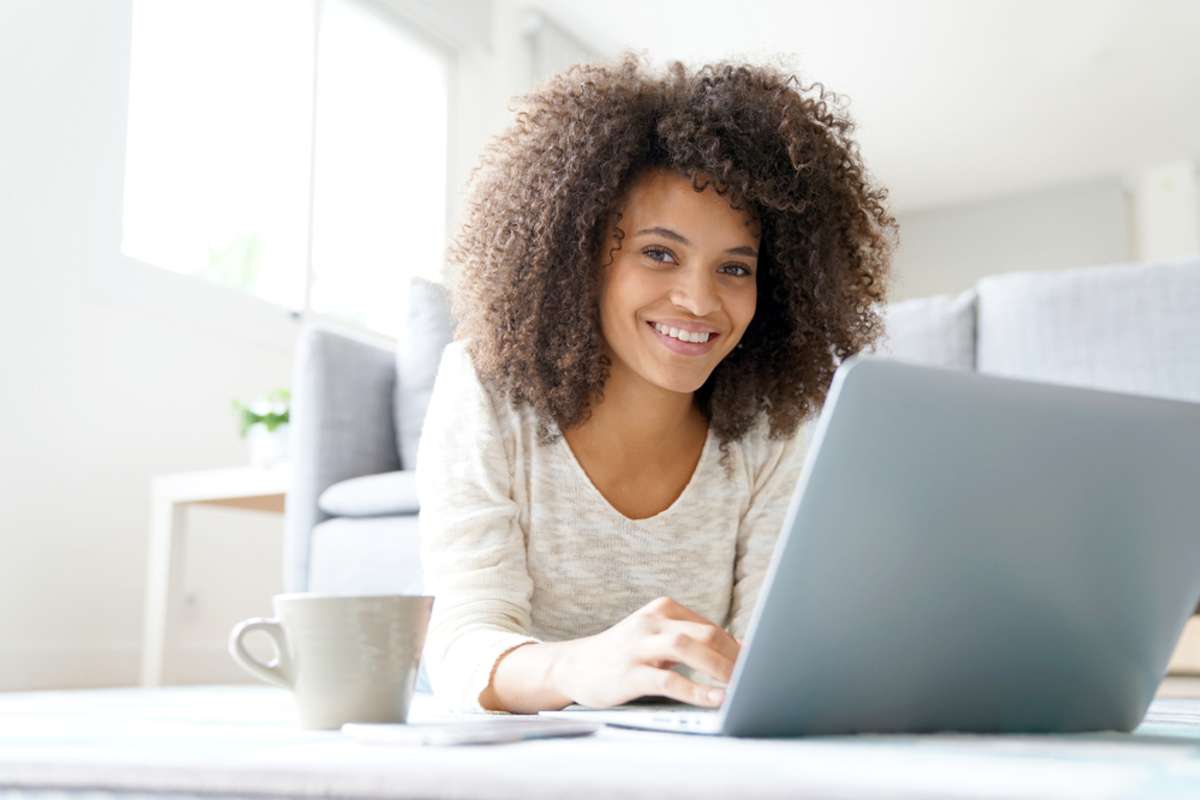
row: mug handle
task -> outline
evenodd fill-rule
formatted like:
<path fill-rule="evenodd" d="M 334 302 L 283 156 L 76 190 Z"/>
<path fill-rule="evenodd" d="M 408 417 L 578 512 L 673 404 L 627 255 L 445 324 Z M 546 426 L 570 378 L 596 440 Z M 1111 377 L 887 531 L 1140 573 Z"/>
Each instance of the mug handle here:
<path fill-rule="evenodd" d="M 266 682 L 288 689 L 292 688 L 292 667 L 283 628 L 277 619 L 253 618 L 238 623 L 231 633 L 229 641 L 229 651 L 234 660 L 252 675 Z M 243 639 L 245 635 L 256 630 L 261 630 L 269 635 L 277 652 L 277 656 L 270 664 L 264 664 L 251 655 L 245 647 Z"/>

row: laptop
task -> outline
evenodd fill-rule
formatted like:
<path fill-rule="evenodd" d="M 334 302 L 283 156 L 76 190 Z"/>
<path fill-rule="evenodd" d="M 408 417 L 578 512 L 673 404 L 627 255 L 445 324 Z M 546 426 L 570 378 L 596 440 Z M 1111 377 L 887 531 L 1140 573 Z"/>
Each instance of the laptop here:
<path fill-rule="evenodd" d="M 593 720 L 619 726 L 743 737 L 919 732 L 1040 733 L 1135 729 L 1149 707 L 1200 592 L 1200 404 L 993 376 L 857 355 L 839 365 L 816 427 L 721 708 L 634 703 L 602 710 L 576 705 L 541 715 Z"/>

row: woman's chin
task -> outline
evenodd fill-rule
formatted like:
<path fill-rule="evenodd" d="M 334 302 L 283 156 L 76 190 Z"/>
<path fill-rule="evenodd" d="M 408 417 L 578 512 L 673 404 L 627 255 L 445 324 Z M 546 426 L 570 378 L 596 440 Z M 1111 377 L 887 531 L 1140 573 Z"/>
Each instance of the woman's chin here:
<path fill-rule="evenodd" d="M 669 391 L 686 394 L 693 393 L 703 386 L 711 371 L 706 369 L 701 371 L 694 367 L 673 367 L 668 365 L 655 371 L 654 377 L 650 378 L 651 382 Z"/>

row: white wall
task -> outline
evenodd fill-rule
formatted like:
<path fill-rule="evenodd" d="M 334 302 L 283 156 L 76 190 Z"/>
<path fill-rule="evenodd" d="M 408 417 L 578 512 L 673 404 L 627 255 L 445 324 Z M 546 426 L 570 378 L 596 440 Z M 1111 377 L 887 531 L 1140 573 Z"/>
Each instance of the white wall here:
<path fill-rule="evenodd" d="M 900 243 L 893 262 L 895 280 L 892 295 L 893 300 L 960 291 L 985 275 L 1016 270 L 1049 270 L 1127 261 L 1132 257 L 1130 215 L 1125 189 L 1118 178 L 1050 188 L 975 204 L 896 215 L 900 228 Z"/>
<path fill-rule="evenodd" d="M 1143 261 L 1164 261 L 1200 255 L 1200 164 L 1189 159 L 1181 159 L 1176 161 L 1155 165 L 1132 173 L 1127 179 L 1132 208 L 1132 225 L 1134 250 Z"/>
<path fill-rule="evenodd" d="M 120 204 L 120 155 L 129 3 L 48 3 L 26 0 L 5 4 L 0 14 L 0 96 L 5 99 L 0 130 L 0 254 L 5 290 L 0 300 L 5 384 L 0 406 L 4 429 L 0 479 L 4 498 L 0 511 L 0 689 L 129 684 L 136 680 L 139 659 L 150 476 L 159 473 L 244 462 L 229 406 L 231 397 L 247 398 L 289 381 L 295 323 L 265 303 L 229 303 L 226 294 L 190 279 L 130 263 L 111 247 L 117 232 L 105 229 Z M 279 524 L 271 516 L 205 510 L 194 515 L 193 559 L 186 582 L 198 591 L 181 633 L 193 645 L 215 652 L 232 622 L 248 611 L 267 610 L 264 602 L 280 583 Z M 187 680 L 197 672 L 178 670 L 175 677 Z"/>
<path fill-rule="evenodd" d="M 1175 161 L 1132 169 L 1123 175 L 1044 188 L 970 204 L 897 214 L 901 240 L 893 261 L 894 281 L 892 295 L 893 301 L 965 290 L 981 277 L 999 272 L 1052 270 L 1130 262 L 1158 262 L 1200 256 L 1200 164 L 1188 157 Z"/>
<path fill-rule="evenodd" d="M 118 251 L 131 0 L 6 0 L 0 7 L 0 227 L 0 356 L 5 366 L 0 415 L 0 690 L 133 684 L 138 677 L 148 530 L 149 480 L 156 474 L 245 463 L 230 408 L 231 397 L 247 399 L 289 382 L 297 323 L 277 308 L 185 276 L 133 262 Z M 269 598 L 281 588 L 281 520 L 272 514 L 201 508 L 192 513 L 185 584 L 193 599 L 179 625 L 180 648 L 165 660 L 169 682 L 248 681 L 225 654 L 226 635 L 237 619 L 270 612 Z M 506 100 L 529 72 L 513 42 L 520 24 L 515 3 L 498 2 L 473 42 L 460 42 L 467 74 L 457 89 L 460 116 L 451 150 L 451 186 L 462 183 L 484 138 L 507 122 Z M 409 4 L 404 8 L 449 31 L 456 5 Z M 449 216 L 458 215 L 458 188 L 451 193 Z"/>

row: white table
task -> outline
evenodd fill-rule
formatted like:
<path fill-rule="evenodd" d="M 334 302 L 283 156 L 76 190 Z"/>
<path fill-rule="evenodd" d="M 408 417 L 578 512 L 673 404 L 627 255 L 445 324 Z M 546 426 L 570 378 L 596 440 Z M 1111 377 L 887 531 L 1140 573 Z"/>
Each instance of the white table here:
<path fill-rule="evenodd" d="M 142 686 L 159 686 L 162 682 L 164 653 L 171 644 L 170 640 L 183 598 L 182 582 L 186 551 L 187 508 L 191 505 L 208 505 L 283 513 L 291 472 L 290 463 L 284 462 L 268 467 L 247 466 L 164 475 L 153 479 L 150 535 L 147 571 L 141 676 Z"/>
<path fill-rule="evenodd" d="M 1200 699 L 1159 699 L 1136 734 L 1101 733 L 1058 736 L 981 736 L 959 735 L 814 737 L 805 739 L 747 740 L 607 728 L 587 737 L 446 748 L 363 745 L 335 732 L 301 730 L 290 693 L 272 686 L 179 686 L 149 689 L 108 689 L 0 694 L 0 789 L 16 788 L 31 792 L 90 789 L 101 794 L 178 792 L 244 796 L 373 798 L 396 797 L 445 798 L 674 797 L 1035 798 L 1200 797 Z M 410 719 L 420 721 L 451 718 L 429 694 L 415 696 Z"/>

